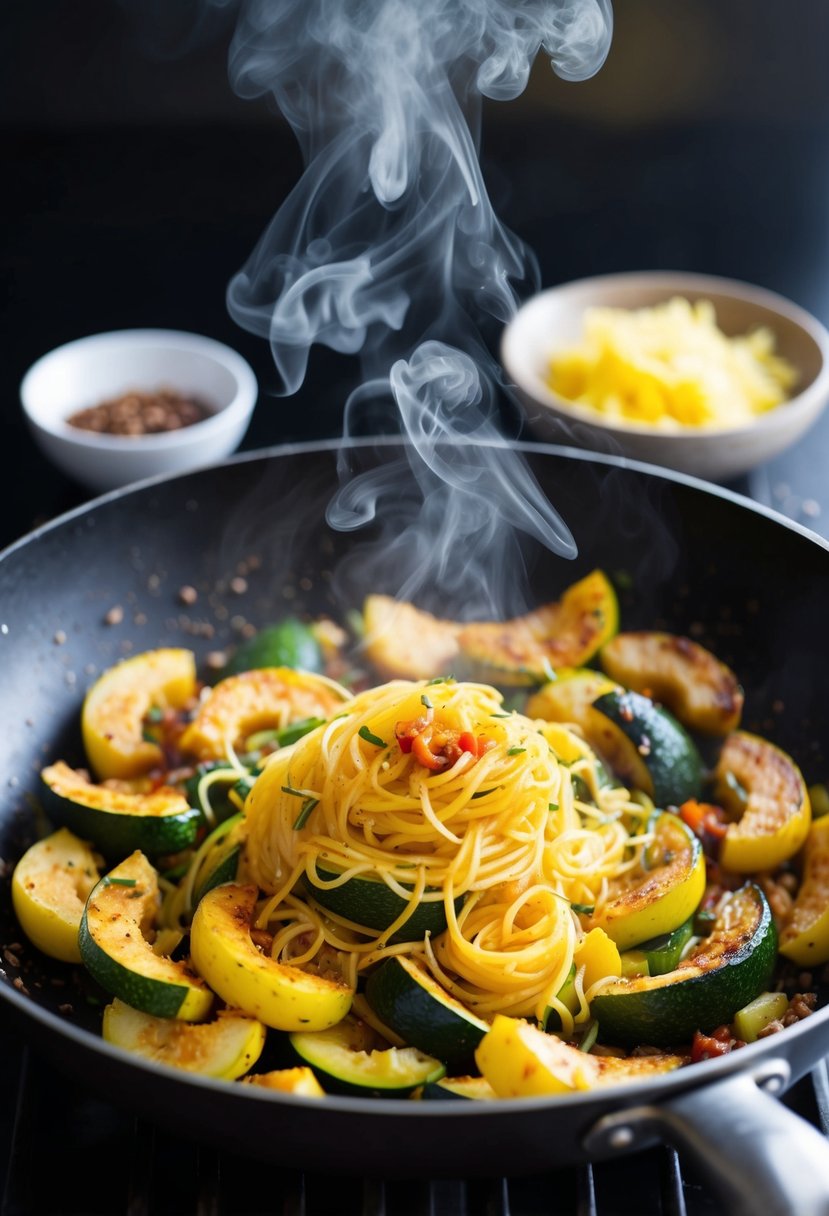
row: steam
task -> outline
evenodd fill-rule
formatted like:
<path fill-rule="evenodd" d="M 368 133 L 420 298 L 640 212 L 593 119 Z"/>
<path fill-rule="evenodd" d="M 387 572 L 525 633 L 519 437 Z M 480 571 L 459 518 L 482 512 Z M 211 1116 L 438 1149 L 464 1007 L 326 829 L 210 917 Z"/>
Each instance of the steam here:
<path fill-rule="evenodd" d="M 516 586 L 521 532 L 564 558 L 576 556 L 575 542 L 517 452 L 501 442 L 498 425 L 500 370 L 491 353 L 492 339 L 519 304 L 521 291 L 538 287 L 538 268 L 530 251 L 499 222 L 490 203 L 478 160 L 482 98 L 507 101 L 524 91 L 535 57 L 543 51 L 560 77 L 583 80 L 599 69 L 608 50 L 612 24 L 609 0 L 280 0 L 243 0 L 231 46 L 230 81 L 243 98 L 269 95 L 295 131 L 306 164 L 303 176 L 228 289 L 228 308 L 239 325 L 268 339 L 284 396 L 296 393 L 304 381 L 313 344 L 360 357 L 361 384 L 344 405 L 344 436 L 396 427 L 406 438 L 421 502 L 399 501 L 400 472 L 389 467 L 355 474 L 346 448 L 340 461 L 341 487 L 328 509 L 329 523 L 342 530 L 382 521 L 383 535 L 367 564 L 393 561 L 400 594 L 410 599 L 438 583 L 472 611 L 503 610 L 490 569 L 496 550 Z"/>

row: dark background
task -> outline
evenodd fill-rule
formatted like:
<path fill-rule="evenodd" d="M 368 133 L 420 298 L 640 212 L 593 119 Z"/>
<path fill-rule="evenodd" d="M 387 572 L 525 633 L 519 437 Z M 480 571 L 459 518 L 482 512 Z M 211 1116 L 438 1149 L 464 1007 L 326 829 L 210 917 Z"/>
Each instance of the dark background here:
<path fill-rule="evenodd" d="M 225 311 L 225 288 L 302 170 L 291 128 L 266 103 L 236 98 L 228 82 L 227 49 L 234 18 L 232 8 L 206 26 L 193 3 L 46 0 L 4 5 L 0 22 L 0 99 L 2 326 L 3 544 L 87 496 L 39 457 L 25 429 L 18 405 L 18 384 L 29 363 L 56 345 L 89 333 L 132 326 L 166 326 L 205 333 L 236 346 L 252 362 L 262 393 L 244 448 L 340 433 L 343 401 L 357 380 L 357 362 L 314 348 L 307 380 L 296 397 L 274 397 L 276 379 L 266 342 L 241 330 Z M 564 83 L 539 56 L 525 95 L 511 103 L 485 103 L 482 162 L 496 212 L 536 250 L 544 286 L 589 274 L 624 269 L 677 268 L 734 276 L 783 292 L 829 323 L 829 9 L 824 0 L 801 0 L 788 7 L 766 0 L 624 0 L 616 5 L 613 43 L 605 67 L 587 83 Z M 821 503 L 823 451 L 829 451 L 829 426 L 819 426 L 786 462 L 762 471 L 744 488 L 816 527 L 821 518 L 801 511 L 805 499 Z M 174 24 L 175 40 L 147 36 Z"/>

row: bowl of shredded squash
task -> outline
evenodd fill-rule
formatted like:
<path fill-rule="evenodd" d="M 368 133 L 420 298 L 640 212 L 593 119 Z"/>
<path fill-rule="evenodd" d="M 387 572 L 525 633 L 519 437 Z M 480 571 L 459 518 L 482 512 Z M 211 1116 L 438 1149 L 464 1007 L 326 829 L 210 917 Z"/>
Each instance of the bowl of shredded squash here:
<path fill-rule="evenodd" d="M 758 286 L 715 276 L 680 272 L 658 271 L 613 274 L 568 282 L 540 292 L 524 304 L 502 332 L 501 362 L 524 410 L 528 425 L 536 437 L 634 458 L 720 483 L 736 478 L 765 463 L 802 438 L 819 417 L 829 399 L 829 333 L 817 318 L 786 298 Z"/>

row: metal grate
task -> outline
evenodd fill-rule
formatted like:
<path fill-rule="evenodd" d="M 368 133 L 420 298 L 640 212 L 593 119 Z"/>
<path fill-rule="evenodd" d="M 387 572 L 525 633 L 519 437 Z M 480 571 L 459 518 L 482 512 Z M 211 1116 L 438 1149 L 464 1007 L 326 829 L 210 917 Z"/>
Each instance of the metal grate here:
<path fill-rule="evenodd" d="M 652 1149 L 611 1163 L 560 1170 L 528 1178 L 456 1181 L 348 1179 L 267 1168 L 257 1161 L 199 1146 L 183 1134 L 174 1137 L 67 1082 L 51 1065 L 10 1036 L 4 1036 L 7 1047 L 0 1091 L 0 1144 L 7 1146 L 0 1161 L 3 1183 L 1 1216 L 373 1216 L 727 1216 L 692 1169 L 683 1165 L 673 1149 Z M 790 1092 L 786 1103 L 829 1135 L 829 1077 L 824 1063 Z"/>

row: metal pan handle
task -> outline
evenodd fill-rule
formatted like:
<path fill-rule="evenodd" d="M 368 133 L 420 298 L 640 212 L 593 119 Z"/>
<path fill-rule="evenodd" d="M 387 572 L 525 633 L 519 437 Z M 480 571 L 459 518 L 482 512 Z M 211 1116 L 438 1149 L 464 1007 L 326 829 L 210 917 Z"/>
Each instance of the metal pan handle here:
<path fill-rule="evenodd" d="M 829 1145 L 821 1133 L 770 1095 L 785 1091 L 791 1070 L 784 1060 L 771 1060 L 755 1073 L 739 1072 L 716 1084 L 698 1086 L 658 1104 L 641 1106 L 607 1115 L 595 1124 L 583 1142 L 591 1157 L 612 1157 L 665 1140 L 687 1155 L 699 1166 L 719 1194 L 730 1216 L 829 1216 Z"/>

